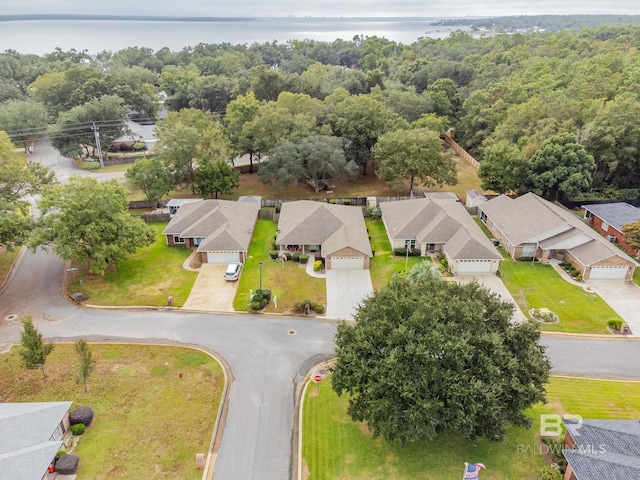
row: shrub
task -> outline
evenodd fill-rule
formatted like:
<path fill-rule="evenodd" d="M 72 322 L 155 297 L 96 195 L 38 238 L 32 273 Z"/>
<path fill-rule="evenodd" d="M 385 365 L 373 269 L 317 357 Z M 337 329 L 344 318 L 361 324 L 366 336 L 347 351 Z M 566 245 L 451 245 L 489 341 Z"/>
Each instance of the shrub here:
<path fill-rule="evenodd" d="M 63 475 L 71 475 L 75 474 L 78 468 L 79 462 L 79 456 L 70 454 L 65 454 L 60 457 L 55 463 L 55 468 L 58 474 Z"/>
<path fill-rule="evenodd" d="M 300 254 L 299 257 L 299 262 L 302 264 L 306 264 L 308 263 L 309 255 L 305 254 Z"/>
<path fill-rule="evenodd" d="M 609 320 L 607 324 L 609 328 L 614 329 L 612 330 L 620 331 L 623 325 L 623 321 L 618 319 L 611 319 L 613 320 Z"/>
<path fill-rule="evenodd" d="M 258 296 L 260 301 L 264 300 L 267 304 L 270 301 L 272 293 L 270 289 L 263 289 L 261 290 L 259 289 L 255 292 L 253 300 L 255 300 L 257 295 Z"/>
<path fill-rule="evenodd" d="M 269 253 L 270 258 L 275 260 L 276 259 L 277 259 L 279 255 L 279 251 L 277 250 L 271 250 Z"/>
<path fill-rule="evenodd" d="M 542 480 L 563 480 L 563 475 L 559 469 L 554 467 L 550 465 L 548 465 L 539 470 L 537 479 Z"/>
<path fill-rule="evenodd" d="M 407 248 L 394 248 L 393 252 L 395 256 L 406 256 L 407 254 Z M 408 256 L 421 256 L 421 250 L 417 248 L 410 248 L 408 254 Z"/>
<path fill-rule="evenodd" d="M 497 277 L 501 277 L 502 275 L 501 271 L 497 270 L 495 273 Z"/>
<path fill-rule="evenodd" d="M 70 429 L 72 433 L 72 434 L 77 436 L 81 435 L 85 432 L 86 428 L 85 424 L 81 423 L 77 423 L 72 425 L 71 425 Z"/>
<path fill-rule="evenodd" d="M 260 301 L 251 301 L 250 304 L 250 308 L 252 311 L 256 311 L 261 310 L 262 306 Z"/>
<path fill-rule="evenodd" d="M 329 202 L 331 204 L 336 204 L 337 202 L 337 200 L 335 199 L 330 199 Z"/>
<path fill-rule="evenodd" d="M 316 313 L 320 314 L 324 313 L 325 310 L 323 305 L 318 303 L 314 303 L 313 305 L 312 303 L 312 308 Z"/>
<path fill-rule="evenodd" d="M 137 142 L 133 145 L 132 149 L 135 151 L 142 151 L 147 150 L 147 146 L 145 142 Z"/>
<path fill-rule="evenodd" d="M 80 406 L 73 410 L 69 415 L 70 424 L 83 424 L 86 426 L 90 425 L 94 417 L 94 412 L 90 406 Z"/>
<path fill-rule="evenodd" d="M 275 241 L 275 240 L 271 242 L 271 248 L 272 252 L 274 250 L 278 250 L 278 246 Z"/>
<path fill-rule="evenodd" d="M 532 262 L 534 259 L 534 257 L 530 256 L 526 257 L 521 257 L 520 256 L 519 261 L 524 262 Z"/>
<path fill-rule="evenodd" d="M 579 273 L 577 276 L 576 274 L 575 280 L 579 282 L 583 281 L 582 280 L 582 277 Z"/>
<path fill-rule="evenodd" d="M 55 460 L 58 460 L 62 455 L 66 455 L 67 454 L 66 450 L 62 449 L 58 450 L 58 451 L 55 456 Z"/>
<path fill-rule="evenodd" d="M 285 252 L 284 255 L 288 261 L 291 260 L 292 260 L 293 256 L 294 255 L 290 252 Z"/>
<path fill-rule="evenodd" d="M 293 261 L 298 262 L 299 262 L 300 253 L 296 252 L 292 255 L 292 257 Z"/>
<path fill-rule="evenodd" d="M 377 206 L 367 207 L 367 212 L 370 217 L 375 220 L 381 218 L 381 211 L 379 207 Z"/>
<path fill-rule="evenodd" d="M 344 199 L 342 203 L 344 204 L 342 205 L 350 205 L 351 202 L 350 199 Z"/>
<path fill-rule="evenodd" d="M 320 260 L 316 260 L 313 265 L 313 270 L 316 272 L 320 270 L 321 270 L 322 266 L 322 261 Z"/>

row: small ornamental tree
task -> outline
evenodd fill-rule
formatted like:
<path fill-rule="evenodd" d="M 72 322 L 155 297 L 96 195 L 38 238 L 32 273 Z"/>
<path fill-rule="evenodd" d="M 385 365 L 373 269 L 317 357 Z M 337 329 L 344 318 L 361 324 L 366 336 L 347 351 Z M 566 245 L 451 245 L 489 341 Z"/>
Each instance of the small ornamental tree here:
<path fill-rule="evenodd" d="M 87 392 L 87 381 L 95 368 L 96 361 L 92 357 L 92 353 L 84 339 L 80 339 L 75 344 L 75 349 L 78 356 L 76 364 L 76 374 L 78 383 L 82 384 L 85 392 Z"/>
<path fill-rule="evenodd" d="M 46 375 L 44 366 L 47 356 L 53 351 L 54 347 L 53 343 L 44 344 L 41 333 L 36 329 L 30 316 L 23 321 L 23 331 L 21 337 L 21 344 L 24 348 L 20 353 L 22 360 L 22 364 L 24 368 L 32 370 L 40 368 L 45 379 Z"/>
<path fill-rule="evenodd" d="M 533 322 L 518 324 L 511 322 L 514 306 L 475 282 L 466 285 L 442 281 L 430 275 L 419 275 L 414 278 L 398 276 L 363 302 L 355 317 L 355 323 L 338 324 L 332 384 L 335 392 L 349 395 L 348 413 L 354 421 L 366 422 L 374 437 L 380 436 L 389 441 L 409 442 L 435 439 L 440 433 L 453 432 L 471 440 L 481 437 L 496 441 L 504 439 L 508 424 L 529 427 L 532 421 L 522 412 L 536 403 L 545 401 L 545 385 L 549 378 L 550 363 L 539 343 L 540 333 Z"/>

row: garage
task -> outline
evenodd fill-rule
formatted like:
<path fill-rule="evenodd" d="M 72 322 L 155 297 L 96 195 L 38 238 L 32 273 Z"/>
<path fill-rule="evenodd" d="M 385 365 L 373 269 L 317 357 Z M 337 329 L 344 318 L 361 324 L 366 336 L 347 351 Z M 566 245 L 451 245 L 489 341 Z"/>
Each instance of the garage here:
<path fill-rule="evenodd" d="M 351 269 L 364 269 L 364 257 L 360 256 L 337 256 L 335 257 L 331 257 L 331 269 L 337 270 L 338 269 L 344 270 Z"/>
<path fill-rule="evenodd" d="M 227 264 L 233 262 L 240 262 L 240 257 L 239 252 L 207 252 L 207 259 L 208 263 L 216 263 Z"/>
<path fill-rule="evenodd" d="M 454 273 L 458 274 L 475 273 L 492 273 L 492 261 L 488 260 L 458 260 L 456 263 L 456 269 Z"/>
<path fill-rule="evenodd" d="M 591 268 L 589 276 L 589 280 L 604 279 L 613 279 L 624 280 L 628 271 L 628 267 L 624 266 L 595 266 Z"/>

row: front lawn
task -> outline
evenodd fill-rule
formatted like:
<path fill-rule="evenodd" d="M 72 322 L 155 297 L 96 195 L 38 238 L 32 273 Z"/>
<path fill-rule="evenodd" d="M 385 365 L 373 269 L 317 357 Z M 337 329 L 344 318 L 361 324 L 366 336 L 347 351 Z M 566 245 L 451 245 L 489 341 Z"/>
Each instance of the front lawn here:
<path fill-rule="evenodd" d="M 10 251 L 3 251 L 5 248 L 0 246 L 0 286 L 2 286 L 3 282 L 7 279 L 8 275 L 20 252 L 21 248 L 17 247 Z"/>
<path fill-rule="evenodd" d="M 272 243 L 276 235 L 277 223 L 268 219 L 258 219 L 253 233 L 248 255 L 239 283 L 234 303 L 234 310 L 245 311 L 249 310 L 250 293 L 258 289 L 260 285 L 260 271 L 262 271 L 262 288 L 272 290 L 272 297 L 276 298 L 277 307 L 273 301 L 268 304 L 263 311 L 283 313 L 293 308 L 295 303 L 308 299 L 326 306 L 326 286 L 325 279 L 312 277 L 306 273 L 306 265 L 291 261 L 283 262 L 271 259 L 269 253 L 272 249 Z M 262 269 L 259 267 L 262 261 Z"/>
<path fill-rule="evenodd" d="M 407 258 L 394 256 L 386 231 L 383 221 L 380 219 L 375 220 L 368 218 L 365 221 L 374 255 L 370 260 L 370 274 L 374 290 L 379 290 L 389 282 L 395 273 L 405 272 L 408 265 L 408 271 L 423 261 L 431 262 L 430 258 L 420 257 L 411 257 Z"/>
<path fill-rule="evenodd" d="M 94 409 L 95 417 L 73 452 L 80 456 L 78 478 L 95 479 L 117 478 L 122 479 L 200 479 L 203 473 L 195 465 L 196 453 L 207 453 L 209 448 L 224 385 L 224 377 L 219 363 L 199 350 L 162 346 L 93 344 L 89 347 L 96 362 L 96 369 L 87 382 L 87 393 L 75 382 L 74 363 L 77 357 L 72 344 L 57 344 L 46 362 L 47 379 L 43 379 L 40 370 L 24 370 L 20 365 L 19 347 L 13 347 L 10 353 L 0 355 L 0 402 L 73 401 L 72 409 L 85 404 Z"/>
<path fill-rule="evenodd" d="M 152 245 L 140 249 L 134 254 L 129 256 L 117 265 L 117 270 L 108 273 L 103 277 L 88 274 L 87 266 L 75 266 L 80 270 L 70 273 L 69 293 L 81 292 L 89 297 L 88 304 L 95 305 L 128 306 L 166 306 L 168 296 L 173 296 L 175 306 L 183 306 L 199 273 L 183 269 L 182 265 L 192 252 L 182 247 L 168 247 L 161 231 L 166 227 L 166 223 L 149 224 L 156 231 L 156 240 Z"/>
<path fill-rule="evenodd" d="M 608 334 L 607 323 L 611 319 L 622 320 L 609 305 L 604 302 L 597 294 L 586 292 L 582 287 L 571 284 L 565 280 L 549 265 L 544 265 L 537 263 L 514 261 L 505 256 L 500 266 L 503 282 L 514 298 L 525 315 L 532 308 L 546 308 L 556 313 L 560 321 L 555 324 L 542 324 L 541 329 L 545 331 L 556 331 L 578 333 Z"/>
<path fill-rule="evenodd" d="M 442 435 L 436 441 L 411 443 L 405 447 L 378 439 L 373 439 L 364 424 L 352 422 L 346 412 L 349 399 L 335 395 L 328 377 L 319 384 L 319 395 L 314 384 L 309 386 L 304 400 L 302 458 L 304 471 L 308 471 L 308 480 L 329 480 L 337 478 L 347 478 L 351 480 L 386 479 L 399 480 L 461 478 L 465 462 L 473 463 L 480 462 L 486 465 L 480 476 L 484 480 L 506 480 L 532 478 L 545 463 L 538 444 L 539 415 L 548 413 L 581 415 L 585 418 L 618 419 L 631 419 L 640 417 L 640 383 L 584 380 L 572 378 L 553 377 L 547 388 L 548 403 L 528 410 L 534 426 L 529 430 L 511 427 L 504 443 L 494 443 L 484 440 L 471 443 L 456 435 Z"/>

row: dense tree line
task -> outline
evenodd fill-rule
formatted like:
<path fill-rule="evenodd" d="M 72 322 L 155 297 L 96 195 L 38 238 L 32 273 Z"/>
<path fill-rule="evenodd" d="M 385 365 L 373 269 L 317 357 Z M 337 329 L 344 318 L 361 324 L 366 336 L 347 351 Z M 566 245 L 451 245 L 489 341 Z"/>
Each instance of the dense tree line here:
<path fill-rule="evenodd" d="M 0 55 L 0 128 L 19 146 L 46 132 L 64 155 L 80 155 L 83 145 L 94 146 L 96 129 L 103 146 L 126 132 L 126 117 L 155 118 L 162 103 L 172 113 L 158 125 L 160 164 L 145 165 L 146 169 L 162 167 L 164 174 L 160 180 L 171 188 L 187 186 L 216 194 L 223 173 L 214 163 L 247 154 L 252 162 L 275 155 L 281 162 L 263 173 L 262 180 L 280 185 L 306 181 L 317 188 L 318 182 L 349 173 L 355 163 L 363 174 L 376 172 L 399 188 L 410 188 L 413 180 L 434 183 L 454 181 L 447 159 L 424 160 L 419 169 L 398 163 L 397 169 L 383 163 L 389 158 L 403 159 L 399 143 L 386 141 L 397 150 L 373 149 L 383 135 L 404 130 L 452 131 L 457 140 L 482 162 L 480 174 L 486 188 L 515 192 L 536 191 L 550 198 L 602 195 L 635 195 L 640 176 L 637 160 L 640 147 L 640 131 L 635 120 L 640 112 L 639 26 L 606 26 L 574 32 L 499 35 L 489 38 L 475 38 L 459 30 L 443 40 L 423 38 L 408 46 L 374 36 L 324 42 L 308 40 L 247 45 L 201 44 L 178 51 L 136 47 L 90 55 L 85 52 L 56 50 L 43 56 L 25 55 L 10 50 Z M 322 158 L 296 160 L 293 153 L 304 151 L 301 141 L 312 137 L 326 148 Z M 343 147 L 344 162 L 331 154 L 331 140 L 317 137 L 336 137 Z M 146 193 L 153 197 L 167 188 L 157 184 Z M 210 163 L 196 176 L 196 168 L 206 161 Z M 539 177 L 546 168 L 553 179 Z"/>

